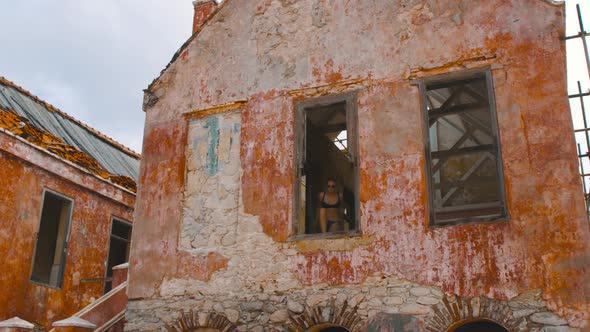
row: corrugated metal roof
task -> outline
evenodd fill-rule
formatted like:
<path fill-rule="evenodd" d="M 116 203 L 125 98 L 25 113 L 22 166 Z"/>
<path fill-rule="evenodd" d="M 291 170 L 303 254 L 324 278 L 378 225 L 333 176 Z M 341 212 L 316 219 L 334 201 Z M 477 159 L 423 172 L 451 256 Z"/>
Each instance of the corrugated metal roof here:
<path fill-rule="evenodd" d="M 125 147 L 38 98 L 22 88 L 0 76 L 0 108 L 11 109 L 17 114 L 29 120 L 31 124 L 60 138 L 66 143 L 87 154 L 99 162 L 102 167 L 113 174 L 127 176 L 137 182 L 140 160 L 138 154 Z"/>

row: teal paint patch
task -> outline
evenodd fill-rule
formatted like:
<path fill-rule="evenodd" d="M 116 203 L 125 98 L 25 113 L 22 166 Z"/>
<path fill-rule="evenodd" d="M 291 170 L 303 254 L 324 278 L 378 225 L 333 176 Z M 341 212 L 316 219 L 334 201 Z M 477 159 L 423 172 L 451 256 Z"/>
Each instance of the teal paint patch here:
<path fill-rule="evenodd" d="M 238 122 L 236 123 L 234 123 L 233 129 L 233 133 L 239 133 L 240 131 L 240 123 Z M 230 139 L 230 145 L 233 145 L 233 134 Z"/>
<path fill-rule="evenodd" d="M 218 151 L 220 135 L 218 118 L 214 116 L 207 119 L 204 128 L 208 129 L 209 135 L 207 155 L 206 166 L 207 171 L 209 175 L 214 176 L 218 171 Z"/>

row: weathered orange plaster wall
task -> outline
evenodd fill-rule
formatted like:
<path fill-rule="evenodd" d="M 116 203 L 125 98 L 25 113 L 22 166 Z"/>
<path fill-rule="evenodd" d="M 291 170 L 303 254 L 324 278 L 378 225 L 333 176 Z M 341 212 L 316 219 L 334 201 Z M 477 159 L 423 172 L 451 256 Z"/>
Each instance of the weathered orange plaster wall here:
<path fill-rule="evenodd" d="M 134 195 L 118 189 L 112 190 L 122 192 L 120 201 L 116 201 L 73 183 L 67 179 L 73 174 L 82 177 L 93 177 L 19 140 L 4 133 L 0 133 L 2 148 L 9 147 L 27 154 L 28 158 L 44 163 L 44 168 L 53 167 L 63 171 L 58 175 L 47 171 L 5 150 L 0 149 L 0 169 L 2 173 L 0 180 L 0 196 L 2 200 L 0 207 L 0 252 L 2 256 L 0 263 L 0 285 L 3 289 L 0 293 L 0 320 L 18 316 L 28 321 L 38 323 L 49 329 L 54 321 L 66 318 L 103 294 L 103 287 L 101 282 L 82 283 L 82 279 L 105 277 L 105 263 L 107 258 L 112 216 L 132 222 Z M 36 235 L 38 230 L 44 189 L 48 189 L 73 199 L 74 203 L 65 268 L 63 287 L 58 289 L 29 282 Z M 87 179 L 90 186 L 94 181 Z"/>
<path fill-rule="evenodd" d="M 135 229 L 133 245 L 129 295 L 131 299 L 156 297 L 163 278 L 185 278 L 191 270 L 195 279 L 208 280 L 215 271 L 224 268 L 223 257 L 192 256 L 177 249 L 181 218 L 186 120 L 181 114 L 247 99 L 242 109 L 241 128 L 244 212 L 258 216 L 264 232 L 278 242 L 285 242 L 290 235 L 293 170 L 293 104 L 298 99 L 346 91 L 358 91 L 360 162 L 361 228 L 370 243 L 347 250 L 330 250 L 330 241 L 326 241 L 326 249 L 306 250 L 300 244 L 301 253 L 292 268 L 304 285 L 361 283 L 371 273 L 393 274 L 417 283 L 441 287 L 444 291 L 467 297 L 483 295 L 506 300 L 530 289 L 542 289 L 549 306 L 578 324 L 590 318 L 588 276 L 590 236 L 577 169 L 576 155 L 566 93 L 564 44 L 558 38 L 564 34 L 564 8 L 541 0 L 450 1 L 358 2 L 268 1 L 247 2 L 227 0 L 221 10 L 147 92 L 158 100 L 147 108 L 145 140 L 136 218 L 143 222 Z M 487 66 L 492 66 L 508 204 L 510 218 L 503 222 L 434 228 L 428 226 L 421 117 L 418 90 L 411 85 L 410 78 Z"/>

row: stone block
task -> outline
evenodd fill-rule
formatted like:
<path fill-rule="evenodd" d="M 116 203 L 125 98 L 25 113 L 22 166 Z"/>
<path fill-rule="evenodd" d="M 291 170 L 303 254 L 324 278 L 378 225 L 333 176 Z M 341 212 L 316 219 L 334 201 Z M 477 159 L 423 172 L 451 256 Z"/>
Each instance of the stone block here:
<path fill-rule="evenodd" d="M 234 323 L 234 324 L 238 322 L 239 318 L 239 313 L 237 310 L 231 309 L 226 309 L 224 313 L 225 313 L 225 315 L 230 322 Z"/>
<path fill-rule="evenodd" d="M 541 329 L 540 332 L 579 332 L 582 330 L 575 328 L 574 328 L 567 326 L 546 326 Z"/>
<path fill-rule="evenodd" d="M 410 289 L 410 294 L 418 297 L 428 295 L 430 294 L 430 290 L 429 288 L 421 287 L 414 287 Z"/>
<path fill-rule="evenodd" d="M 431 296 L 424 296 L 422 297 L 418 297 L 416 300 L 417 303 L 424 305 L 433 305 L 439 303 L 439 299 Z"/>
<path fill-rule="evenodd" d="M 279 310 L 277 311 L 276 311 L 270 315 L 270 320 L 275 323 L 279 323 L 287 321 L 289 319 L 289 315 L 287 311 L 288 310 Z"/>
<path fill-rule="evenodd" d="M 256 301 L 252 302 L 245 302 L 240 305 L 241 310 L 250 312 L 257 311 L 261 311 L 264 305 L 264 303 L 260 301 Z"/>
<path fill-rule="evenodd" d="M 289 311 L 291 311 L 295 313 L 302 313 L 304 310 L 304 306 L 297 302 L 293 301 L 288 301 L 287 303 L 287 307 Z"/>
<path fill-rule="evenodd" d="M 403 298 L 399 296 L 393 296 L 391 297 L 385 297 L 383 300 L 384 303 L 389 306 L 394 305 L 400 305 L 404 303 L 404 298 Z"/>
<path fill-rule="evenodd" d="M 530 315 L 530 319 L 531 321 L 537 323 L 545 325 L 556 325 L 554 326 L 562 325 L 566 325 L 567 321 L 556 315 L 550 312 L 541 312 Z"/>
<path fill-rule="evenodd" d="M 411 303 L 409 304 L 404 305 L 400 308 L 400 312 L 403 313 L 414 315 L 422 315 L 427 314 L 430 312 L 430 308 L 427 306 L 422 305 L 415 303 Z"/>
<path fill-rule="evenodd" d="M 307 302 L 308 306 L 313 307 L 320 304 L 327 302 L 331 297 L 330 295 L 321 293 L 323 294 L 314 294 L 309 296 L 307 300 Z"/>
<path fill-rule="evenodd" d="M 369 295 L 373 297 L 380 296 L 385 296 L 387 293 L 387 289 L 384 287 L 374 287 L 376 288 L 371 288 L 369 292 Z"/>
<path fill-rule="evenodd" d="M 410 315 L 402 314 L 389 314 L 381 313 L 372 317 L 369 321 L 367 327 L 367 332 L 381 332 L 385 331 L 406 332 L 424 332 L 422 321 L 415 317 Z"/>

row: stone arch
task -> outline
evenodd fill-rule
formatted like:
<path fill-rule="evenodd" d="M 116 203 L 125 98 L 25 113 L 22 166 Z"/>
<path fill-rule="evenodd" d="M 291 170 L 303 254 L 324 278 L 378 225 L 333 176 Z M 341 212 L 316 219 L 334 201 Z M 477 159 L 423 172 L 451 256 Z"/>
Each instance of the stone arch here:
<path fill-rule="evenodd" d="M 288 331 L 295 332 L 348 332 L 361 332 L 362 319 L 357 313 L 358 305 L 354 307 L 349 307 L 348 302 L 344 301 L 341 305 L 336 305 L 333 300 L 329 305 L 323 306 L 317 306 L 312 308 L 306 307 L 303 313 L 299 314 L 295 314 L 291 313 L 288 321 L 286 324 Z"/>
<path fill-rule="evenodd" d="M 189 312 L 183 312 L 179 318 L 171 325 L 166 326 L 167 332 L 230 332 L 236 330 L 236 326 L 227 319 L 224 315 L 217 313 L 211 313 L 207 314 L 203 322 L 201 322 L 199 312 L 190 310 Z"/>
<path fill-rule="evenodd" d="M 431 306 L 432 310 L 425 322 L 426 330 L 431 331 L 458 332 L 464 332 L 466 328 L 473 327 L 481 327 L 486 326 L 490 328 L 495 327 L 502 332 L 515 332 L 519 331 L 519 327 L 523 322 L 525 318 L 514 318 L 512 310 L 504 301 L 490 299 L 485 297 L 479 297 L 467 299 L 455 296 L 453 297 L 443 297 L 442 303 Z"/>

